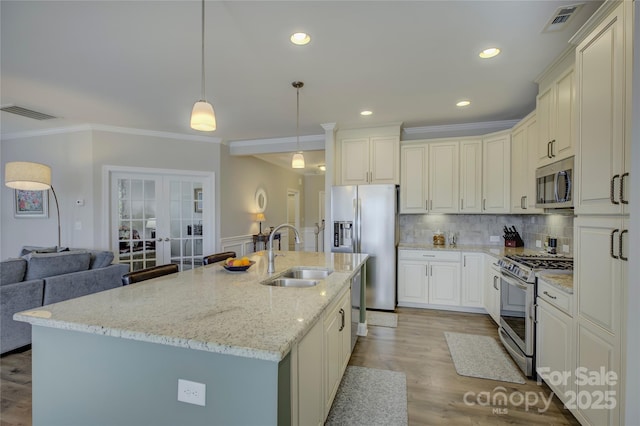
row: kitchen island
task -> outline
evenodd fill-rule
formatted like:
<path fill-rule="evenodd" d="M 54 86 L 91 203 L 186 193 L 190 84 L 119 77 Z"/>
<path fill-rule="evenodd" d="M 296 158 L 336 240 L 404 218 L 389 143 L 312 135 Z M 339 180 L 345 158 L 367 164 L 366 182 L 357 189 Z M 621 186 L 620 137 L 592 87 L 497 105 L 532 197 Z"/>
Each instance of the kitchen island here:
<path fill-rule="evenodd" d="M 231 273 L 215 264 L 16 314 L 14 319 L 31 323 L 33 331 L 33 424 L 155 424 L 296 424 L 298 386 L 295 382 L 298 364 L 297 346 L 322 319 L 332 304 L 349 292 L 351 280 L 365 264 L 368 255 L 295 252 L 281 252 L 276 259 L 276 272 L 268 275 L 266 251 L 249 256 L 256 263 L 245 273 Z M 290 288 L 268 286 L 260 283 L 296 266 L 331 269 L 333 273 L 314 287 Z M 186 404 L 177 400 L 179 378 L 206 385 L 205 406 Z"/>

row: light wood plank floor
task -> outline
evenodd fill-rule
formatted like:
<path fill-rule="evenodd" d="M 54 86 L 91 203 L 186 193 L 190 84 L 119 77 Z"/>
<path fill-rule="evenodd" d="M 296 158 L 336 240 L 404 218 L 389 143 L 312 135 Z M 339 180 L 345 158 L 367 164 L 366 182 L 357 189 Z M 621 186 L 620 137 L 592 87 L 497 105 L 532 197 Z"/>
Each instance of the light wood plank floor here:
<path fill-rule="evenodd" d="M 496 387 L 503 386 L 505 394 L 520 393 L 525 397 L 527 392 L 544 393 L 546 399 L 552 391 L 545 385 L 538 385 L 533 379 L 522 385 L 457 375 L 444 335 L 445 331 L 493 336 L 497 339 L 497 326 L 488 315 L 405 308 L 398 308 L 398 328 L 390 328 L 369 326 L 368 336 L 359 338 L 349 364 L 359 366 L 405 372 L 407 381 L 408 417 L 409 425 L 578 425 L 577 421 L 555 396 L 547 412 L 537 412 L 545 406 L 542 402 L 527 411 L 524 406 L 507 406 L 507 414 L 494 414 L 491 406 L 467 405 L 464 401 L 465 392 L 473 392 L 473 396 L 485 391 L 494 396 Z M 477 401 L 475 397 L 466 400 Z M 514 395 L 513 401 L 519 401 Z"/>
<path fill-rule="evenodd" d="M 464 401 L 465 393 L 493 392 L 496 387 L 503 386 L 506 393 L 544 392 L 546 398 L 550 393 L 549 388 L 530 380 L 523 385 L 460 376 L 456 373 L 443 333 L 447 331 L 486 335 L 497 337 L 496 326 L 487 315 L 403 308 L 399 308 L 398 328 L 391 328 L 370 326 L 368 337 L 360 337 L 350 361 L 351 365 L 405 372 L 407 379 L 408 413 L 410 425 L 543 425 L 579 425 L 556 397 L 547 412 L 540 413 L 536 410 L 543 407 L 542 402 L 526 411 L 524 406 L 508 406 L 508 414 L 493 414 L 491 406 L 467 405 Z M 6 355 L 0 359 L 0 393 L 1 399 L 0 426 L 31 425 L 31 350 Z"/>

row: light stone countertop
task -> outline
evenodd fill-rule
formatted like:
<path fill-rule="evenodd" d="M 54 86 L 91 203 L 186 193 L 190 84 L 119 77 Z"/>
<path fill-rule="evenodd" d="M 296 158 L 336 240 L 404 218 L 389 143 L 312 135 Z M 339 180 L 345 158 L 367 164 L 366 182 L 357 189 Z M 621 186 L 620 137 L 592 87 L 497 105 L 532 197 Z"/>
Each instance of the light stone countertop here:
<path fill-rule="evenodd" d="M 365 254 L 349 254 L 302 252 L 276 252 L 276 274 L 267 274 L 267 252 L 261 251 L 248 256 L 256 262 L 247 272 L 233 273 L 227 271 L 218 263 L 82 297 L 15 314 L 13 319 L 34 325 L 90 333 L 272 361 L 279 361 L 285 357 L 294 343 L 300 340 L 328 305 L 350 285 L 350 280 L 369 256 Z M 279 275 L 295 265 L 330 269 L 335 271 L 315 287 L 301 288 L 287 288 L 262 285 L 261 281 Z"/>
<path fill-rule="evenodd" d="M 573 273 L 568 271 L 560 272 L 562 271 L 547 270 L 537 271 L 536 276 L 540 279 L 554 287 L 564 292 L 569 294 L 573 294 Z"/>
<path fill-rule="evenodd" d="M 437 246 L 430 243 L 406 243 L 400 242 L 397 249 L 416 250 L 456 251 L 459 252 L 482 252 L 493 256 L 498 259 L 508 254 L 538 254 L 543 253 L 539 250 L 528 249 L 521 247 L 515 248 L 511 248 L 498 245 L 466 245 L 458 244 L 454 246 L 449 245 Z"/>

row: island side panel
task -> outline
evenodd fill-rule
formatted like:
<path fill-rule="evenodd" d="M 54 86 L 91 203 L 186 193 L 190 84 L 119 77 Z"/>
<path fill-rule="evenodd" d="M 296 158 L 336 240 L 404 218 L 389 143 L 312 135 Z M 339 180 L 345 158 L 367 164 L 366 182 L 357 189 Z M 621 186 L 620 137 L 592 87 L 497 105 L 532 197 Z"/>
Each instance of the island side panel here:
<path fill-rule="evenodd" d="M 281 424 L 287 422 L 289 413 L 278 413 L 278 399 L 289 399 L 289 389 L 278 389 L 279 384 L 288 380 L 281 376 L 286 367 L 270 361 L 238 357 L 145 342 L 39 326 L 33 326 L 32 374 L 33 378 L 33 426 L 106 424 L 117 425 L 216 425 Z M 199 406 L 177 401 L 178 378 L 206 384 L 206 406 Z M 290 405 L 280 400 L 280 410 L 290 411 Z"/>

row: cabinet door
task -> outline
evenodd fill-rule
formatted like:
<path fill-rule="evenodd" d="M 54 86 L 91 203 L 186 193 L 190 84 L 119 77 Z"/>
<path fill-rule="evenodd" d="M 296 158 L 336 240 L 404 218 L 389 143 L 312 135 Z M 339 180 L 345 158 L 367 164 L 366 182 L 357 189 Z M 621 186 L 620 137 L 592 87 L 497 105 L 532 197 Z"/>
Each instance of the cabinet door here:
<path fill-rule="evenodd" d="M 478 140 L 464 140 L 460 142 L 460 213 L 481 213 L 482 204 L 482 142 L 479 138 Z"/>
<path fill-rule="evenodd" d="M 400 149 L 399 142 L 399 138 L 394 136 L 388 137 L 370 137 L 370 168 L 369 183 L 376 184 L 399 184 L 399 153 Z"/>
<path fill-rule="evenodd" d="M 340 329 L 342 325 L 342 316 L 338 308 L 330 311 L 325 319 L 324 325 L 325 329 L 324 343 L 325 365 L 325 395 L 324 399 L 325 405 L 325 413 L 329 412 L 340 382 L 342 371 L 342 358 L 343 348 L 342 335 Z"/>
<path fill-rule="evenodd" d="M 340 375 L 342 377 L 350 359 L 351 355 L 351 315 L 352 311 L 351 306 L 351 296 L 349 291 L 343 299 L 341 307 L 342 307 L 342 317 L 341 319 L 342 323 L 341 327 L 342 349 L 342 365 Z"/>
<path fill-rule="evenodd" d="M 434 213 L 457 213 L 459 210 L 459 188 L 458 184 L 459 180 L 459 144 L 456 140 L 452 142 L 435 143 L 429 144 L 429 191 L 430 197 L 429 210 Z"/>
<path fill-rule="evenodd" d="M 400 213 L 408 214 L 413 213 L 423 214 L 428 212 L 428 145 L 423 144 L 421 145 L 409 145 L 401 147 L 401 173 L 400 196 Z"/>
<path fill-rule="evenodd" d="M 553 129 L 556 125 L 555 121 L 556 117 L 553 110 L 554 104 L 554 86 L 552 85 L 539 93 L 536 104 L 536 113 L 538 121 L 539 129 L 536 158 L 538 166 L 546 165 L 552 162 L 551 151 L 551 145 L 553 138 Z"/>
<path fill-rule="evenodd" d="M 356 185 L 368 183 L 369 171 L 369 163 L 370 159 L 369 152 L 369 138 L 359 138 L 355 139 L 344 139 L 341 141 L 342 185 Z"/>
<path fill-rule="evenodd" d="M 578 126 L 577 132 L 578 154 L 575 164 L 577 177 L 575 207 L 576 214 L 618 214 L 625 210 L 619 199 L 621 176 L 624 172 L 625 128 L 624 116 L 625 106 L 625 60 L 632 60 L 625 58 L 625 34 L 623 24 L 623 3 L 586 39 L 576 49 L 577 118 Z"/>
<path fill-rule="evenodd" d="M 298 366 L 296 374 L 297 379 L 298 401 L 298 425 L 322 425 L 324 421 L 323 371 L 320 367 L 323 363 L 323 327 L 322 320 L 319 320 L 298 344 Z"/>
<path fill-rule="evenodd" d="M 417 303 L 426 304 L 429 302 L 428 295 L 428 266 L 427 262 L 421 261 L 400 260 L 398 263 L 398 305 L 405 303 Z"/>
<path fill-rule="evenodd" d="M 562 401 L 566 403 L 569 396 L 564 393 L 573 389 L 574 377 L 564 380 L 556 380 L 555 373 L 568 372 L 573 376 L 575 369 L 573 361 L 573 319 L 545 301 L 537 298 L 537 306 L 536 355 L 536 370 Z M 548 375 L 553 372 L 553 376 Z"/>
<path fill-rule="evenodd" d="M 571 69 L 561 76 L 558 79 L 554 84 L 555 96 L 554 103 L 555 101 L 555 126 L 553 138 L 554 142 L 551 147 L 551 152 L 554 162 L 570 157 L 574 152 L 573 136 L 574 114 L 574 100 L 575 96 L 574 77 L 574 71 L 572 67 Z"/>
<path fill-rule="evenodd" d="M 429 303 L 436 304 L 454 306 L 460 305 L 460 264 L 456 262 L 430 262 L 428 266 L 429 270 Z"/>
<path fill-rule="evenodd" d="M 526 163 L 527 161 L 527 129 L 524 125 L 517 128 L 512 132 L 511 155 L 511 213 L 521 213 L 526 212 L 525 195 L 526 189 L 527 167 Z"/>
<path fill-rule="evenodd" d="M 484 277 L 484 255 L 475 253 L 463 253 L 462 257 L 463 261 L 462 265 L 461 288 L 461 305 L 469 307 L 483 307 Z"/>
<path fill-rule="evenodd" d="M 483 140 L 483 213 L 508 213 L 510 206 L 510 163 L 511 159 L 510 148 L 510 134 L 506 133 L 501 135 L 497 135 Z"/>
<path fill-rule="evenodd" d="M 496 261 L 493 257 L 487 255 L 485 262 L 485 267 L 487 272 L 485 276 L 484 307 L 488 314 L 489 314 L 496 324 L 499 324 L 500 308 L 500 274 L 492 268 L 492 264 Z"/>
<path fill-rule="evenodd" d="M 535 207 L 536 201 L 536 183 L 535 176 L 538 165 L 536 159 L 536 153 L 538 149 L 537 143 L 539 139 L 538 133 L 540 128 L 536 113 L 526 124 L 526 131 L 527 147 L 524 153 L 525 159 L 523 162 L 526 166 L 526 172 L 522 178 L 524 181 L 522 185 L 525 197 L 524 204 L 526 208 L 526 213 L 541 213 L 545 210 Z M 513 174 L 513 166 L 512 171 Z"/>
<path fill-rule="evenodd" d="M 619 335 L 622 308 L 623 282 L 623 271 L 627 263 L 620 260 L 620 234 L 625 224 L 622 219 L 615 217 L 587 217 L 577 217 L 574 222 L 575 229 L 574 234 L 576 262 L 574 272 L 578 285 L 577 289 L 577 317 L 592 322 L 612 334 Z M 623 248 L 623 257 L 627 251 Z"/>

